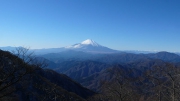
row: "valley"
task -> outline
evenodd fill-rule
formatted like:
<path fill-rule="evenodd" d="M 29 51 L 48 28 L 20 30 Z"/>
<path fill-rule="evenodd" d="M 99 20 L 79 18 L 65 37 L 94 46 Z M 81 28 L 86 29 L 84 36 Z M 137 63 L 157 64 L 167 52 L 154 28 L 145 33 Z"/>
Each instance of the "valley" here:
<path fill-rule="evenodd" d="M 17 48 L 19 54 L 13 54 L 7 51 L 1 51 L 1 62 L 1 71 L 1 75 L 4 75 L 4 81 L 2 81 L 0 92 L 5 92 L 1 94 L 0 98 L 5 99 L 13 100 L 18 99 L 29 101 L 39 101 L 43 99 L 46 101 L 56 101 L 54 100 L 60 101 L 63 99 L 66 101 L 84 100 L 91 101 L 112 101 L 112 100 L 116 101 L 120 99 L 123 101 L 140 101 L 138 100 L 147 101 L 160 101 L 157 99 L 161 98 L 164 101 L 169 101 L 174 98 L 175 99 L 179 99 L 179 84 L 180 76 L 179 78 L 180 70 L 180 57 L 178 54 L 162 51 L 164 52 L 150 53 L 129 53 L 124 51 L 120 51 L 110 50 L 109 48 L 102 46 L 91 40 L 87 40 L 79 44 L 73 45 L 69 49 L 62 51 L 43 54 L 36 54 L 35 58 L 31 59 L 31 57 L 24 56 L 20 53 L 26 52 L 24 48 Z M 6 71 L 6 67 L 9 70 L 12 66 L 17 64 L 16 71 Z M 7 74 L 13 74 L 16 72 L 20 75 L 20 79 L 18 76 L 10 76 L 3 74 L 3 72 Z M 4 86 L 6 81 L 13 85 Z M 7 89 L 13 89 L 11 88 L 15 89 L 9 94 Z M 7 60 L 8 61 L 16 61 L 12 64 L 8 64 Z M 8 80 L 17 78 L 15 82 Z M 23 72 L 24 70 L 25 74 L 20 74 L 17 72 Z M 40 97 L 45 95 L 47 95 L 46 97 L 42 98 Z M 24 60 L 25 64 L 22 63 Z M 45 51 L 44 49 L 41 51 Z M 29 50 L 30 52 L 33 50 Z M 17 60 L 21 62 L 17 62 Z M 19 87 L 23 89 L 19 89 Z"/>

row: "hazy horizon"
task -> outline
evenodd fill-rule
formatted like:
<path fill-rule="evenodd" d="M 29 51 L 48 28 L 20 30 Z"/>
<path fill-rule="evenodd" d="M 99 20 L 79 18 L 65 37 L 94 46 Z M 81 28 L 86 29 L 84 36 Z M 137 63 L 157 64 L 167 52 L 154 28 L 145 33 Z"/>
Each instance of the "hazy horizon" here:
<path fill-rule="evenodd" d="M 21 46 L 30 47 L 31 49 L 54 48 L 58 48 L 72 45 L 83 41 L 87 39 L 91 39 L 101 45 L 117 50 L 129 50 L 152 51 L 159 51 L 180 52 L 179 44 L 180 32 L 179 28 L 180 24 L 180 1 L 176 0 L 151 0 L 147 1 L 141 0 L 75 0 L 55 0 L 51 1 L 39 0 L 17 0 L 19 1 L 11 0 L 2 0 L 0 3 L 0 31 L 1 35 L 0 40 L 0 47 L 9 46 L 14 46 L 16 47 Z"/>

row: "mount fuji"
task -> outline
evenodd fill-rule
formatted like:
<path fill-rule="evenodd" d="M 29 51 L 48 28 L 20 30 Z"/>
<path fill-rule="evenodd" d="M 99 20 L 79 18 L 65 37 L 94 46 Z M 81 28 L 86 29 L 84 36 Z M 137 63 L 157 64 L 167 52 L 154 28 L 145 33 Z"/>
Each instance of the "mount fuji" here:
<path fill-rule="evenodd" d="M 90 39 L 88 39 L 80 43 L 75 44 L 70 46 L 64 47 L 66 50 L 70 50 L 81 51 L 85 52 L 100 53 L 110 53 L 119 52 L 116 50 L 114 50 L 101 45 Z"/>

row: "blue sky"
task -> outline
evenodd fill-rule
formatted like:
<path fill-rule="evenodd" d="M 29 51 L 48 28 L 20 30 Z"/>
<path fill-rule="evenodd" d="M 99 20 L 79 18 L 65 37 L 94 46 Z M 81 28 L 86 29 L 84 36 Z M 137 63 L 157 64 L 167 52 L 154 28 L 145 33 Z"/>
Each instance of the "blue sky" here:
<path fill-rule="evenodd" d="M 146 50 L 151 51 L 155 50 L 160 51 L 176 51 L 180 52 L 180 5 L 180 0 L 0 0 L 0 46 L 24 46 L 32 48 L 40 48 L 61 47 L 71 45 L 82 41 L 90 38 L 102 45 L 109 47 L 113 49 L 122 50 Z"/>

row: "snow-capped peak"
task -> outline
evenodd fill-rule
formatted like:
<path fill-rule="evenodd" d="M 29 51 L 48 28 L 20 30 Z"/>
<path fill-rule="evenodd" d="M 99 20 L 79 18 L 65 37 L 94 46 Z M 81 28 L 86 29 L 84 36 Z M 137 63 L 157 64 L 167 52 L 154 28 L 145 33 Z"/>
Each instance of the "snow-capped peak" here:
<path fill-rule="evenodd" d="M 81 44 L 88 45 L 99 46 L 99 44 L 98 44 L 94 41 L 90 39 L 88 39 L 82 42 L 81 43 Z"/>
<path fill-rule="evenodd" d="M 88 39 L 80 43 L 74 44 L 75 45 L 65 47 L 66 49 L 69 48 L 74 49 L 83 48 L 83 49 L 91 47 L 92 48 L 93 47 L 97 47 L 95 48 L 99 47 L 103 47 L 94 41 L 90 39 Z"/>
<path fill-rule="evenodd" d="M 118 51 L 114 50 L 111 49 L 100 45 L 94 41 L 90 39 L 86 39 L 88 40 L 83 41 L 80 43 L 75 44 L 70 46 L 64 47 L 66 50 L 71 49 L 69 50 L 82 51 L 86 52 L 101 53 L 111 53 L 116 52 Z"/>

